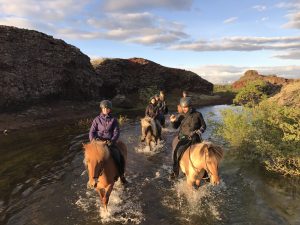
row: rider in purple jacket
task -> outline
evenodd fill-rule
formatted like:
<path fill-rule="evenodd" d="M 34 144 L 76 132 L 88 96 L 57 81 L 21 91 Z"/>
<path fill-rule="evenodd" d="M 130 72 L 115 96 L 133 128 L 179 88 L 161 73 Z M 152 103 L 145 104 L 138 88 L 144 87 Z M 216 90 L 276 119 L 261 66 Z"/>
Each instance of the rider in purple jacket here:
<path fill-rule="evenodd" d="M 90 142 L 94 139 L 98 139 L 108 141 L 110 141 L 115 144 L 119 137 L 120 133 L 118 121 L 116 118 L 112 117 L 110 113 L 105 115 L 102 111 L 101 114 L 96 117 L 93 121 L 92 125 L 90 129 L 89 136 Z"/>
<path fill-rule="evenodd" d="M 100 115 L 95 118 L 92 123 L 89 133 L 89 137 L 90 141 L 96 140 L 105 141 L 110 151 L 111 155 L 115 162 L 119 170 L 119 174 L 122 184 L 128 183 L 127 182 L 124 175 L 125 165 L 125 161 L 123 156 L 117 146 L 116 143 L 120 135 L 120 132 L 118 120 L 111 115 L 112 103 L 108 100 L 104 100 L 100 102 L 100 107 L 101 111 Z"/>

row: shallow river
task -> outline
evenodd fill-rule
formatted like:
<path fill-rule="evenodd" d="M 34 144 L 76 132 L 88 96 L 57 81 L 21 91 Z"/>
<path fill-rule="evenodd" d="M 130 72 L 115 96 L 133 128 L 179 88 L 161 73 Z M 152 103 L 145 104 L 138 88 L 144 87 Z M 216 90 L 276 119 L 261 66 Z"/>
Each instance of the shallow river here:
<path fill-rule="evenodd" d="M 171 141 L 174 136 L 174 130 L 168 127 L 163 130 L 164 141 L 152 151 L 139 142 L 140 129 L 139 120 L 132 119 L 121 128 L 121 139 L 127 144 L 129 161 L 127 171 L 129 185 L 124 188 L 118 181 L 111 195 L 107 213 L 102 209 L 97 194 L 92 190 L 87 190 L 86 185 L 88 179 L 83 162 L 82 144 L 88 140 L 87 131 L 72 126 L 58 125 L 42 130 L 29 130 L 14 132 L 6 136 L 0 135 L 0 224 L 15 225 L 27 224 L 52 225 L 135 224 L 229 224 L 244 225 L 257 224 L 264 225 L 300 224 L 300 187 L 299 182 L 290 179 L 268 175 L 255 165 L 246 165 L 226 155 L 220 166 L 221 184 L 215 188 L 209 184 L 202 186 L 199 190 L 188 191 L 184 177 L 175 182 L 168 179 L 168 175 L 171 170 Z M 203 113 L 205 118 L 219 119 L 220 110 L 231 106 L 211 106 L 198 109 Z M 211 129 L 207 129 L 204 139 L 210 137 Z"/>

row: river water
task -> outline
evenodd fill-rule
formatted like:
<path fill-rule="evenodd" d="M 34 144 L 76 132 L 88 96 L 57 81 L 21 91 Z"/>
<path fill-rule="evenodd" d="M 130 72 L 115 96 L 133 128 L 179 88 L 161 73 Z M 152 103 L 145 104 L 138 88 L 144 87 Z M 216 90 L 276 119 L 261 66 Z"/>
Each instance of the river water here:
<path fill-rule="evenodd" d="M 174 182 L 168 179 L 168 175 L 171 170 L 171 141 L 175 134 L 174 130 L 168 127 L 163 130 L 163 141 L 152 151 L 139 142 L 140 128 L 139 119 L 133 119 L 121 127 L 121 138 L 128 146 L 128 160 L 127 176 L 129 183 L 125 188 L 118 181 L 111 195 L 107 213 L 100 206 L 100 202 L 96 193 L 86 188 L 86 184 L 88 179 L 83 162 L 82 144 L 88 141 L 87 131 L 80 129 L 76 126 L 67 126 L 59 124 L 47 129 L 29 130 L 14 132 L 6 136 L 2 135 L 0 141 L 0 224 L 15 225 L 31 224 L 48 225 L 55 225 L 134 224 L 226 224 L 247 225 L 256 224 L 265 225 L 300 224 L 300 194 L 299 181 L 266 174 L 259 166 L 244 164 L 226 154 L 220 166 L 221 184 L 216 187 L 207 184 L 196 190 L 188 190 L 184 177 Z M 221 105 L 199 108 L 205 119 L 210 118 L 214 120 L 219 120 L 219 111 L 230 106 Z M 204 138 L 211 137 L 211 129 L 207 128 Z"/>

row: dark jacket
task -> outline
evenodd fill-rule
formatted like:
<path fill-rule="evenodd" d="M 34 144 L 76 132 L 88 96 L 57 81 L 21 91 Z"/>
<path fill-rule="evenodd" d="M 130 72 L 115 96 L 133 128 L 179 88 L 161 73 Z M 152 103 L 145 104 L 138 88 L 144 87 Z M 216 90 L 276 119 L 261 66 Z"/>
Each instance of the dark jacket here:
<path fill-rule="evenodd" d="M 145 112 L 145 116 L 147 116 L 153 118 L 153 119 L 157 117 L 158 113 L 158 109 L 156 105 L 153 105 L 151 102 L 147 107 Z"/>
<path fill-rule="evenodd" d="M 119 127 L 118 120 L 110 115 L 111 114 L 105 115 L 101 113 L 101 114 L 94 119 L 92 123 L 92 125 L 89 132 L 89 137 L 90 141 L 97 138 L 105 140 L 109 140 L 115 143 L 119 137 L 120 133 Z"/>
<path fill-rule="evenodd" d="M 179 127 L 180 127 L 179 134 L 179 138 L 192 136 L 194 131 L 198 130 L 202 133 L 204 132 L 206 128 L 206 124 L 201 113 L 197 111 L 193 108 L 191 108 L 186 114 L 182 114 L 178 117 L 176 121 L 172 122 L 173 127 L 176 129 Z"/>

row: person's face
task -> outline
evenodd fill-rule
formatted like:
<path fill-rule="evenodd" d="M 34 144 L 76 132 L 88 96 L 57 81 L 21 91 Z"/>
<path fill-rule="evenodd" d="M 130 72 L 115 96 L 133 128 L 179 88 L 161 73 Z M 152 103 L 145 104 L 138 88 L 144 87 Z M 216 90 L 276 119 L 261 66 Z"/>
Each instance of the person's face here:
<path fill-rule="evenodd" d="M 186 107 L 182 107 L 183 113 L 187 113 L 189 111 L 189 107 L 185 106 Z"/>
<path fill-rule="evenodd" d="M 156 100 L 153 98 L 152 100 L 151 98 L 151 103 L 154 104 L 155 104 Z"/>
<path fill-rule="evenodd" d="M 109 114 L 111 111 L 111 109 L 107 108 L 100 108 L 102 109 L 102 113 L 105 115 Z"/>
<path fill-rule="evenodd" d="M 188 95 L 185 93 L 183 93 L 183 97 L 186 97 Z"/>

